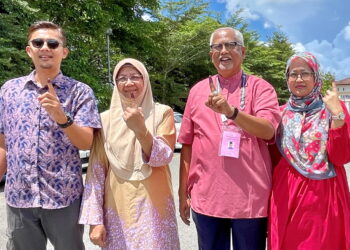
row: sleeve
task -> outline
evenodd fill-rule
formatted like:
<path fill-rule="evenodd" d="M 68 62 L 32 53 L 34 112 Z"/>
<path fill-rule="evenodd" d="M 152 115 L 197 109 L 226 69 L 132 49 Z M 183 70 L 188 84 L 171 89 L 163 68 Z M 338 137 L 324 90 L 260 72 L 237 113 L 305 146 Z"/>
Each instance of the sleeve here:
<path fill-rule="evenodd" d="M 156 167 L 168 165 L 171 161 L 173 156 L 173 152 L 175 144 L 176 138 L 176 133 L 174 121 L 174 115 L 172 109 L 169 109 L 164 115 L 163 120 L 157 129 L 157 135 L 153 137 L 153 142 L 151 154 L 148 160 L 143 154 L 144 161 L 149 161 L 145 164 L 147 164 L 153 167 Z"/>
<path fill-rule="evenodd" d="M 345 116 L 345 122 L 343 126 L 335 129 L 329 128 L 329 135 L 327 145 L 327 151 L 330 162 L 337 166 L 341 166 L 349 162 L 350 162 L 350 117 L 346 107 L 342 101 L 341 103 Z"/>
<path fill-rule="evenodd" d="M 181 126 L 178 138 L 178 142 L 182 144 L 191 144 L 193 143 L 194 133 L 194 126 L 192 118 L 192 106 L 193 98 L 192 89 L 188 97 L 185 108 L 181 124 Z"/>
<path fill-rule="evenodd" d="M 85 188 L 83 194 L 82 202 L 80 211 L 80 215 L 79 224 L 94 225 L 98 225 L 103 224 L 103 220 L 104 188 L 105 178 L 106 174 L 105 169 L 101 164 L 94 164 L 90 165 L 89 164 L 86 180 Z"/>
<path fill-rule="evenodd" d="M 108 159 L 105 153 L 103 145 L 104 140 L 103 137 L 102 130 L 94 130 L 94 139 L 91 151 L 87 173 L 85 187 L 83 194 L 82 203 L 81 205 L 79 222 L 80 224 L 95 225 L 99 225 L 103 224 L 103 220 L 104 216 L 103 212 L 104 202 L 104 198 L 105 182 L 108 166 Z"/>
<path fill-rule="evenodd" d="M 253 111 L 256 117 L 262 118 L 268 120 L 274 128 L 276 135 L 276 131 L 281 120 L 281 114 L 279 106 L 276 92 L 272 85 L 265 81 L 259 78 L 259 84 L 256 84 L 257 87 L 255 91 L 254 96 L 252 101 L 254 101 Z"/>
<path fill-rule="evenodd" d="M 4 110 L 5 112 L 4 104 L 3 89 L 0 89 L 0 134 L 4 134 Z"/>
<path fill-rule="evenodd" d="M 76 102 L 74 113 L 74 117 L 73 118 L 75 123 L 82 127 L 101 128 L 101 123 L 99 114 L 97 106 L 97 102 L 93 92 L 91 88 L 87 86 L 83 85 L 85 87 L 81 93 L 76 99 L 77 104 Z"/>

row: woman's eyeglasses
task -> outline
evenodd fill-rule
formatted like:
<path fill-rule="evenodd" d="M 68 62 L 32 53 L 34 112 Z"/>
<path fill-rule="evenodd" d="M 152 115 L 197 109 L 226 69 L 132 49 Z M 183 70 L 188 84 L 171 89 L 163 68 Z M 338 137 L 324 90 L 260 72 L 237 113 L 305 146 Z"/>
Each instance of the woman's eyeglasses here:
<path fill-rule="evenodd" d="M 123 76 L 121 77 L 116 79 L 117 84 L 124 84 L 128 82 L 129 79 L 131 82 L 136 83 L 140 82 L 143 77 L 140 75 L 134 75 L 129 77 Z"/>
<path fill-rule="evenodd" d="M 302 72 L 298 74 L 299 73 L 290 73 L 288 74 L 288 78 L 291 80 L 297 80 L 299 76 L 302 80 L 307 80 L 311 79 L 311 78 L 314 74 L 313 72 L 309 72 L 305 71 L 306 72 Z"/>
<path fill-rule="evenodd" d="M 61 43 L 58 41 L 54 39 L 49 39 L 45 40 L 40 38 L 38 38 L 30 41 L 30 42 L 32 45 L 34 47 L 39 49 L 43 47 L 46 41 L 46 43 L 48 48 L 50 49 L 54 49 L 58 48 Z"/>
<path fill-rule="evenodd" d="M 219 51 L 219 52 L 222 51 L 222 50 L 225 45 L 226 50 L 230 51 L 234 49 L 238 46 L 242 46 L 243 45 L 237 42 L 227 42 L 229 43 L 215 44 L 210 45 L 210 47 L 212 50 Z"/>

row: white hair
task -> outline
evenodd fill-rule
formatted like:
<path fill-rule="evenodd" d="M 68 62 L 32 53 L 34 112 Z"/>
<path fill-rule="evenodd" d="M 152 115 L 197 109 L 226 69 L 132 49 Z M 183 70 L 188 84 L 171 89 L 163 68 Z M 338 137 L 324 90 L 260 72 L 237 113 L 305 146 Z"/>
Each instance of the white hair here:
<path fill-rule="evenodd" d="M 214 34 L 220 31 L 225 30 L 232 30 L 235 34 L 236 39 L 238 43 L 240 43 L 244 48 L 244 41 L 242 33 L 238 30 L 235 29 L 231 27 L 221 27 L 223 28 L 219 28 L 214 31 L 211 35 L 210 40 L 210 45 L 212 45 L 213 41 Z"/>

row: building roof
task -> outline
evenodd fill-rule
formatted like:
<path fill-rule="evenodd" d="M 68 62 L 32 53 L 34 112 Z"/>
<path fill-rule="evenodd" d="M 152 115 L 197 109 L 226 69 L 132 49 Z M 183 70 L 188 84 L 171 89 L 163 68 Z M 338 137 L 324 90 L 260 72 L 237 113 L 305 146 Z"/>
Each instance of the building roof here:
<path fill-rule="evenodd" d="M 348 78 L 346 78 L 341 80 L 337 80 L 336 83 L 337 87 L 339 85 L 350 85 L 350 77 Z"/>

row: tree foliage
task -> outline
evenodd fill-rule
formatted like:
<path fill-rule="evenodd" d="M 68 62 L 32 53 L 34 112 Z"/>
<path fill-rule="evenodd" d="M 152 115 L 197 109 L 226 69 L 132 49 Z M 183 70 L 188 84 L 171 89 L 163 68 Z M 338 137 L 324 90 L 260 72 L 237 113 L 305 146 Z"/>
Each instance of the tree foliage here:
<path fill-rule="evenodd" d="M 33 16 L 34 16 L 37 10 L 29 7 L 25 1 L 8 0 L 8 1 L 0 1 L 0 73 L 0 79 L 1 85 L 5 81 L 11 78 L 18 77 L 28 73 L 31 71 L 31 63 L 25 51 L 25 48 L 27 40 L 26 36 L 28 24 L 34 20 Z"/>
<path fill-rule="evenodd" d="M 154 39 L 154 41 L 157 47 L 154 54 L 152 75 L 155 83 L 154 89 L 155 94 L 161 102 L 169 104 L 174 108 L 183 109 L 188 92 L 190 86 L 200 79 L 208 75 L 211 66 L 208 59 L 209 43 L 209 37 L 212 31 L 221 25 L 217 21 L 208 17 L 207 4 L 201 1 L 175 1 L 173 2 L 167 2 L 156 16 L 157 20 L 155 24 L 158 28 L 158 33 Z"/>
<path fill-rule="evenodd" d="M 65 74 L 90 85 L 93 89 L 99 101 L 99 107 L 101 111 L 108 108 L 112 91 L 112 85 L 108 82 L 112 72 L 108 72 L 107 38 L 110 38 L 110 63 L 112 70 L 118 61 L 126 57 L 133 57 L 143 62 L 150 73 L 154 96 L 156 100 L 169 105 L 179 111 L 183 110 L 190 87 L 200 80 L 216 72 L 209 57 L 209 36 L 216 28 L 226 26 L 237 28 L 243 33 L 247 50 L 246 56 L 243 66 L 247 73 L 257 75 L 267 80 L 276 88 L 281 104 L 289 97 L 284 77 L 284 70 L 287 59 L 293 52 L 292 46 L 285 35 L 279 31 L 275 33 L 263 43 L 257 32 L 250 29 L 248 24 L 240 15 L 242 10 L 238 10 L 224 24 L 220 20 L 220 14 L 211 12 L 208 8 L 207 1 L 183 0 L 178 1 L 140 0 L 78 0 L 74 1 L 38 0 L 0 0 L 0 82 L 27 74 L 34 68 L 24 49 L 27 43 L 26 33 L 29 25 L 35 21 L 42 20 L 52 21 L 62 26 L 66 30 L 70 52 L 69 57 L 62 62 L 62 70 Z M 325 82 L 328 83 L 329 74 L 325 73 Z M 105 33 L 109 29 L 113 30 L 111 34 Z"/>

